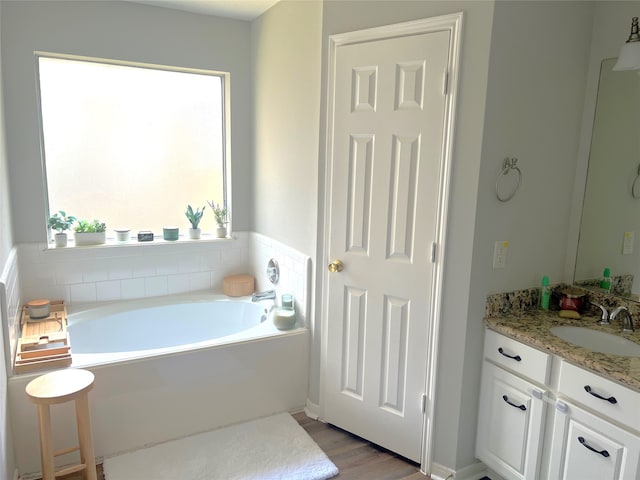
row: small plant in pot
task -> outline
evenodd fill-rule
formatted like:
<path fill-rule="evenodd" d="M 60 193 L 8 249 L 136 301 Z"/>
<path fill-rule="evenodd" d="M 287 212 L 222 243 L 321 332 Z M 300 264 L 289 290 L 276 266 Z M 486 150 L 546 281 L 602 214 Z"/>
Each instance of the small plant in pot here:
<path fill-rule="evenodd" d="M 228 212 L 227 208 L 215 203 L 212 201 L 207 201 L 212 210 L 214 215 L 217 226 L 216 233 L 217 238 L 225 238 L 227 235 L 227 230 L 226 225 L 228 222 Z"/>
<path fill-rule="evenodd" d="M 191 224 L 191 228 L 189 230 L 189 235 L 190 239 L 199 239 L 201 234 L 201 229 L 199 228 L 199 224 L 203 216 L 206 206 L 203 206 L 202 209 L 196 208 L 195 212 L 190 204 L 188 205 L 185 214 Z"/>
<path fill-rule="evenodd" d="M 55 243 L 56 247 L 66 247 L 68 239 L 65 232 L 70 229 L 72 225 L 76 220 L 76 218 L 70 215 L 68 217 L 64 211 L 59 211 L 53 215 L 50 216 L 47 223 L 48 227 L 56 231 L 55 238 Z"/>
<path fill-rule="evenodd" d="M 86 220 L 78 220 L 77 224 L 74 228 L 74 237 L 76 246 L 87 245 L 97 245 L 106 243 L 106 224 L 98 220 L 94 220 L 90 222 Z"/>

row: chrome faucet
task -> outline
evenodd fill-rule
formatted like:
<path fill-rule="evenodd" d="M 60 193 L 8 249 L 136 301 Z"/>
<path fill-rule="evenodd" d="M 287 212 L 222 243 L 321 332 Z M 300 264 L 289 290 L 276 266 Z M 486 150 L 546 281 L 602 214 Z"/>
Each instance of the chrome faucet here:
<path fill-rule="evenodd" d="M 601 318 L 599 322 L 597 322 L 601 325 L 608 325 L 610 324 L 609 319 L 614 317 L 610 317 L 608 312 L 606 308 L 602 305 L 597 303 L 591 302 L 592 305 L 598 307 L 601 311 Z"/>
<path fill-rule="evenodd" d="M 622 316 L 621 321 L 623 329 L 622 332 L 625 333 L 629 333 L 634 332 L 634 328 L 633 321 L 631 314 L 626 306 L 618 306 L 611 312 L 610 317 L 611 320 L 615 319 L 619 314 Z"/>
<path fill-rule="evenodd" d="M 252 296 L 252 302 L 255 302 L 270 299 L 276 299 L 276 291 L 274 290 L 268 290 L 268 291 L 253 293 Z"/>

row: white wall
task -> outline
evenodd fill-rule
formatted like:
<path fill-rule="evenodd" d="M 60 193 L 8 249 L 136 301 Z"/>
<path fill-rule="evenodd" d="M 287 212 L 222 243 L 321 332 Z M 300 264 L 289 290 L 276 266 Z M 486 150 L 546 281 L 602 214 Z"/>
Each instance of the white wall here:
<path fill-rule="evenodd" d="M 465 338 L 461 345 L 465 353 L 465 368 L 462 375 L 463 401 L 460 412 L 461 441 L 458 447 L 458 464 L 464 465 L 473 454 L 484 326 L 482 322 L 486 294 L 538 286 L 543 275 L 549 275 L 552 282 L 562 282 L 571 197 L 584 95 L 593 4 L 585 2 L 496 1 L 492 36 L 484 135 L 479 183 L 469 306 Z M 502 203 L 496 198 L 495 184 L 505 156 L 518 157 L 518 165 L 522 171 L 522 185 L 510 202 Z M 510 241 L 506 268 L 497 271 L 491 268 L 495 240 Z"/>
<path fill-rule="evenodd" d="M 2 68 L 0 59 L 0 272 L 3 271 L 13 244 L 11 207 L 10 202 L 10 184 L 8 174 L 8 164 L 6 146 L 4 103 L 4 97 L 2 93 Z M 12 439 L 9 422 L 7 392 L 7 371 L 5 349 L 4 330 L 2 326 L 9 322 L 3 315 L 0 308 L 0 447 L 0 479 L 9 480 L 13 478 L 15 466 Z M 1 30 L 0 26 L 0 50 L 2 50 Z M 2 13 L 0 9 L 0 25 L 2 21 Z"/>
<path fill-rule="evenodd" d="M 318 162 L 322 36 L 322 1 L 305 2 L 282 0 L 252 23 L 252 53 L 254 104 L 254 196 L 253 223 L 255 231 L 285 243 L 315 259 L 318 203 Z M 319 387 L 320 334 L 319 319 L 312 310 L 307 323 L 312 330 L 312 344 L 310 382 L 310 396 L 317 402 Z M 313 300 L 316 289 L 311 288 L 309 305 Z"/>
<path fill-rule="evenodd" d="M 468 313 L 471 288 L 469 270 L 473 247 L 476 201 L 480 165 L 493 10 L 493 1 L 426 1 L 384 1 L 370 2 L 348 1 L 325 2 L 323 21 L 323 113 L 326 107 L 326 85 L 327 39 L 328 35 L 463 11 L 465 16 L 463 28 L 459 93 L 456 117 L 456 136 L 453 152 L 450 212 L 446 263 L 444 273 L 443 309 L 441 322 L 439 370 L 437 379 L 436 398 L 434 459 L 436 463 L 453 468 L 473 463 L 473 441 L 471 437 L 475 428 L 475 413 L 461 416 L 461 403 L 467 393 L 463 381 L 466 356 L 464 352 L 465 332 L 470 321 L 481 322 L 482 310 L 474 311 L 470 319 Z M 474 357 L 467 362 L 478 363 L 479 357 Z M 325 164 L 321 161 L 320 168 L 322 173 Z M 322 129 L 321 138 L 325 138 L 326 132 Z M 323 189 L 323 178 L 319 187 Z"/>
<path fill-rule="evenodd" d="M 254 104 L 254 137 L 253 166 L 254 186 L 253 219 L 254 231 L 284 242 L 306 254 L 313 255 L 316 249 L 315 236 L 317 221 L 317 171 L 319 131 L 322 1 L 304 2 L 284 0 L 277 4 L 252 23 L 252 61 Z"/>
<path fill-rule="evenodd" d="M 2 1 L 2 26 L 5 111 L 7 118 L 7 141 L 14 224 L 14 235 L 16 243 L 46 241 L 45 198 L 37 116 L 34 51 L 39 50 L 141 62 L 227 71 L 231 72 L 232 176 L 233 230 L 247 230 L 250 226 L 252 189 L 251 182 L 251 103 L 250 22 L 187 13 L 169 9 L 116 1 L 54 1 Z M 131 207 L 143 210 L 144 204 Z"/>
<path fill-rule="evenodd" d="M 8 173 L 7 143 L 5 131 L 6 129 L 5 119 L 4 98 L 2 87 L 3 83 L 2 74 L 2 66 L 0 60 L 0 271 L 5 262 L 13 245 L 11 205 L 10 200 L 10 192 L 11 188 Z M 0 49 L 2 52 L 4 47 L 0 28 Z M 2 13 L 0 11 L 0 24 L 1 26 Z"/>
<path fill-rule="evenodd" d="M 103 2 L 2 2 L 2 56 L 6 79 L 9 150 L 13 197 L 17 241 L 44 241 L 43 227 L 33 217 L 44 218 L 43 193 L 30 197 L 24 188 L 40 175 L 30 49 L 65 50 L 76 54 L 116 56 L 130 60 L 213 68 L 208 61 L 237 62 L 252 46 L 256 52 L 251 64 L 241 63 L 235 80 L 251 70 L 260 80 L 240 91 L 232 89 L 233 101 L 241 103 L 240 114 L 233 113 L 234 129 L 247 134 L 234 138 L 234 219 L 247 224 L 254 223 L 257 231 L 313 256 L 322 238 L 322 225 L 315 226 L 316 215 L 322 218 L 326 92 L 327 37 L 332 34 L 461 11 L 465 13 L 454 156 L 437 387 L 434 461 L 455 470 L 474 463 L 476 412 L 483 330 L 482 319 L 485 294 L 537 285 L 543 273 L 555 281 L 571 279 L 578 228 L 571 222 L 579 217 L 593 113 L 600 59 L 616 55 L 640 2 L 572 2 L 414 1 L 384 0 L 372 2 L 334 0 L 320 5 L 284 1 L 252 25 L 250 38 L 223 20 L 137 5 Z M 518 156 L 524 184 L 510 203 L 498 203 L 494 191 L 495 179 L 505 155 Z M 494 240 L 510 240 L 507 268 L 495 271 L 490 267 Z M 215 51 L 210 42 L 220 28 L 237 41 L 225 41 L 225 52 Z M 319 335 L 312 346 L 311 380 L 318 379 Z M 239 174 L 251 179 L 252 166 L 256 168 L 254 185 L 237 184 Z M 279 69 L 294 70 L 296 74 L 278 83 Z M 255 159 L 250 164 L 252 127 L 256 137 Z M 253 128 L 249 113 L 252 94 L 256 97 Z M 322 36 L 317 40 L 317 15 L 322 15 Z M 322 47 L 322 68 L 318 72 L 317 45 Z M 317 385 L 310 390 L 311 402 L 318 402 Z M 575 192 L 571 181 L 576 171 L 576 155 L 579 161 Z M 589 43 L 592 14 L 595 18 L 593 41 Z M 297 15 L 306 29 L 296 28 Z M 286 217 L 289 210 L 295 214 L 295 220 Z M 319 156 L 315 135 L 319 131 Z M 320 96 L 320 110 L 314 102 Z M 259 50 L 266 60 L 257 57 Z"/>
<path fill-rule="evenodd" d="M 474 252 L 478 272 L 488 294 L 539 285 L 543 275 L 548 275 L 552 283 L 562 281 L 573 174 L 575 170 L 580 120 L 582 113 L 587 67 L 592 9 L 590 2 L 552 2 L 524 1 L 496 3 L 492 44 L 480 192 L 478 196 L 478 224 Z M 522 171 L 522 185 L 510 202 L 502 203 L 496 198 L 495 183 L 505 156 L 518 157 L 518 165 Z M 492 258 L 495 240 L 509 240 L 507 268 L 492 270 Z"/>

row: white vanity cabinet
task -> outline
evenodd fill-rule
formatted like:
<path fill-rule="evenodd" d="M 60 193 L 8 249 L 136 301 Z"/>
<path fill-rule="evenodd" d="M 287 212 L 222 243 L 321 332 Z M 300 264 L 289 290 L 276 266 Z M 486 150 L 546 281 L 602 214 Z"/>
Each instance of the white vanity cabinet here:
<path fill-rule="evenodd" d="M 640 429 L 640 394 L 614 382 L 575 366 L 565 361 L 561 361 L 556 408 L 551 443 L 551 451 L 549 465 L 549 478 L 563 479 L 636 480 L 640 473 L 640 437 L 631 431 Z"/>
<path fill-rule="evenodd" d="M 530 479 L 539 478 L 540 464 L 546 405 L 545 400 L 547 390 L 539 385 L 546 382 L 549 370 L 550 356 L 492 331 L 487 331 L 485 338 L 485 359 L 483 364 L 479 411 L 479 419 L 476 443 L 476 456 L 497 473 L 509 479 Z"/>
<path fill-rule="evenodd" d="M 570 403 L 558 400 L 555 415 L 551 443 L 551 454 L 549 464 L 549 479 L 576 480 L 638 480 L 638 463 L 640 459 L 640 438 L 614 425 L 606 420 Z"/>
<path fill-rule="evenodd" d="M 551 480 L 640 480 L 640 393 L 568 362 L 487 329 L 485 337 L 482 379 L 479 406 L 476 456 L 492 470 L 506 480 L 542 479 Z"/>

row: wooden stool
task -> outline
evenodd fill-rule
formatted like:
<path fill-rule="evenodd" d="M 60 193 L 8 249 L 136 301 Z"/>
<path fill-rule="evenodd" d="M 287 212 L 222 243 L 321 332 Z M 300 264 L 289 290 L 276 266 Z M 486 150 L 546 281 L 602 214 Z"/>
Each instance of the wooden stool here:
<path fill-rule="evenodd" d="M 93 388 L 94 376 L 92 372 L 80 369 L 65 369 L 48 373 L 33 380 L 26 386 L 26 395 L 38 406 L 41 457 L 43 480 L 55 480 L 56 476 L 60 476 L 84 470 L 86 480 L 97 480 L 88 401 L 88 392 Z M 68 448 L 54 452 L 53 447 L 51 422 L 50 405 L 63 403 L 75 400 L 77 428 L 79 446 Z M 54 457 L 70 453 L 77 450 L 80 452 L 80 464 L 67 467 L 55 472 Z"/>

